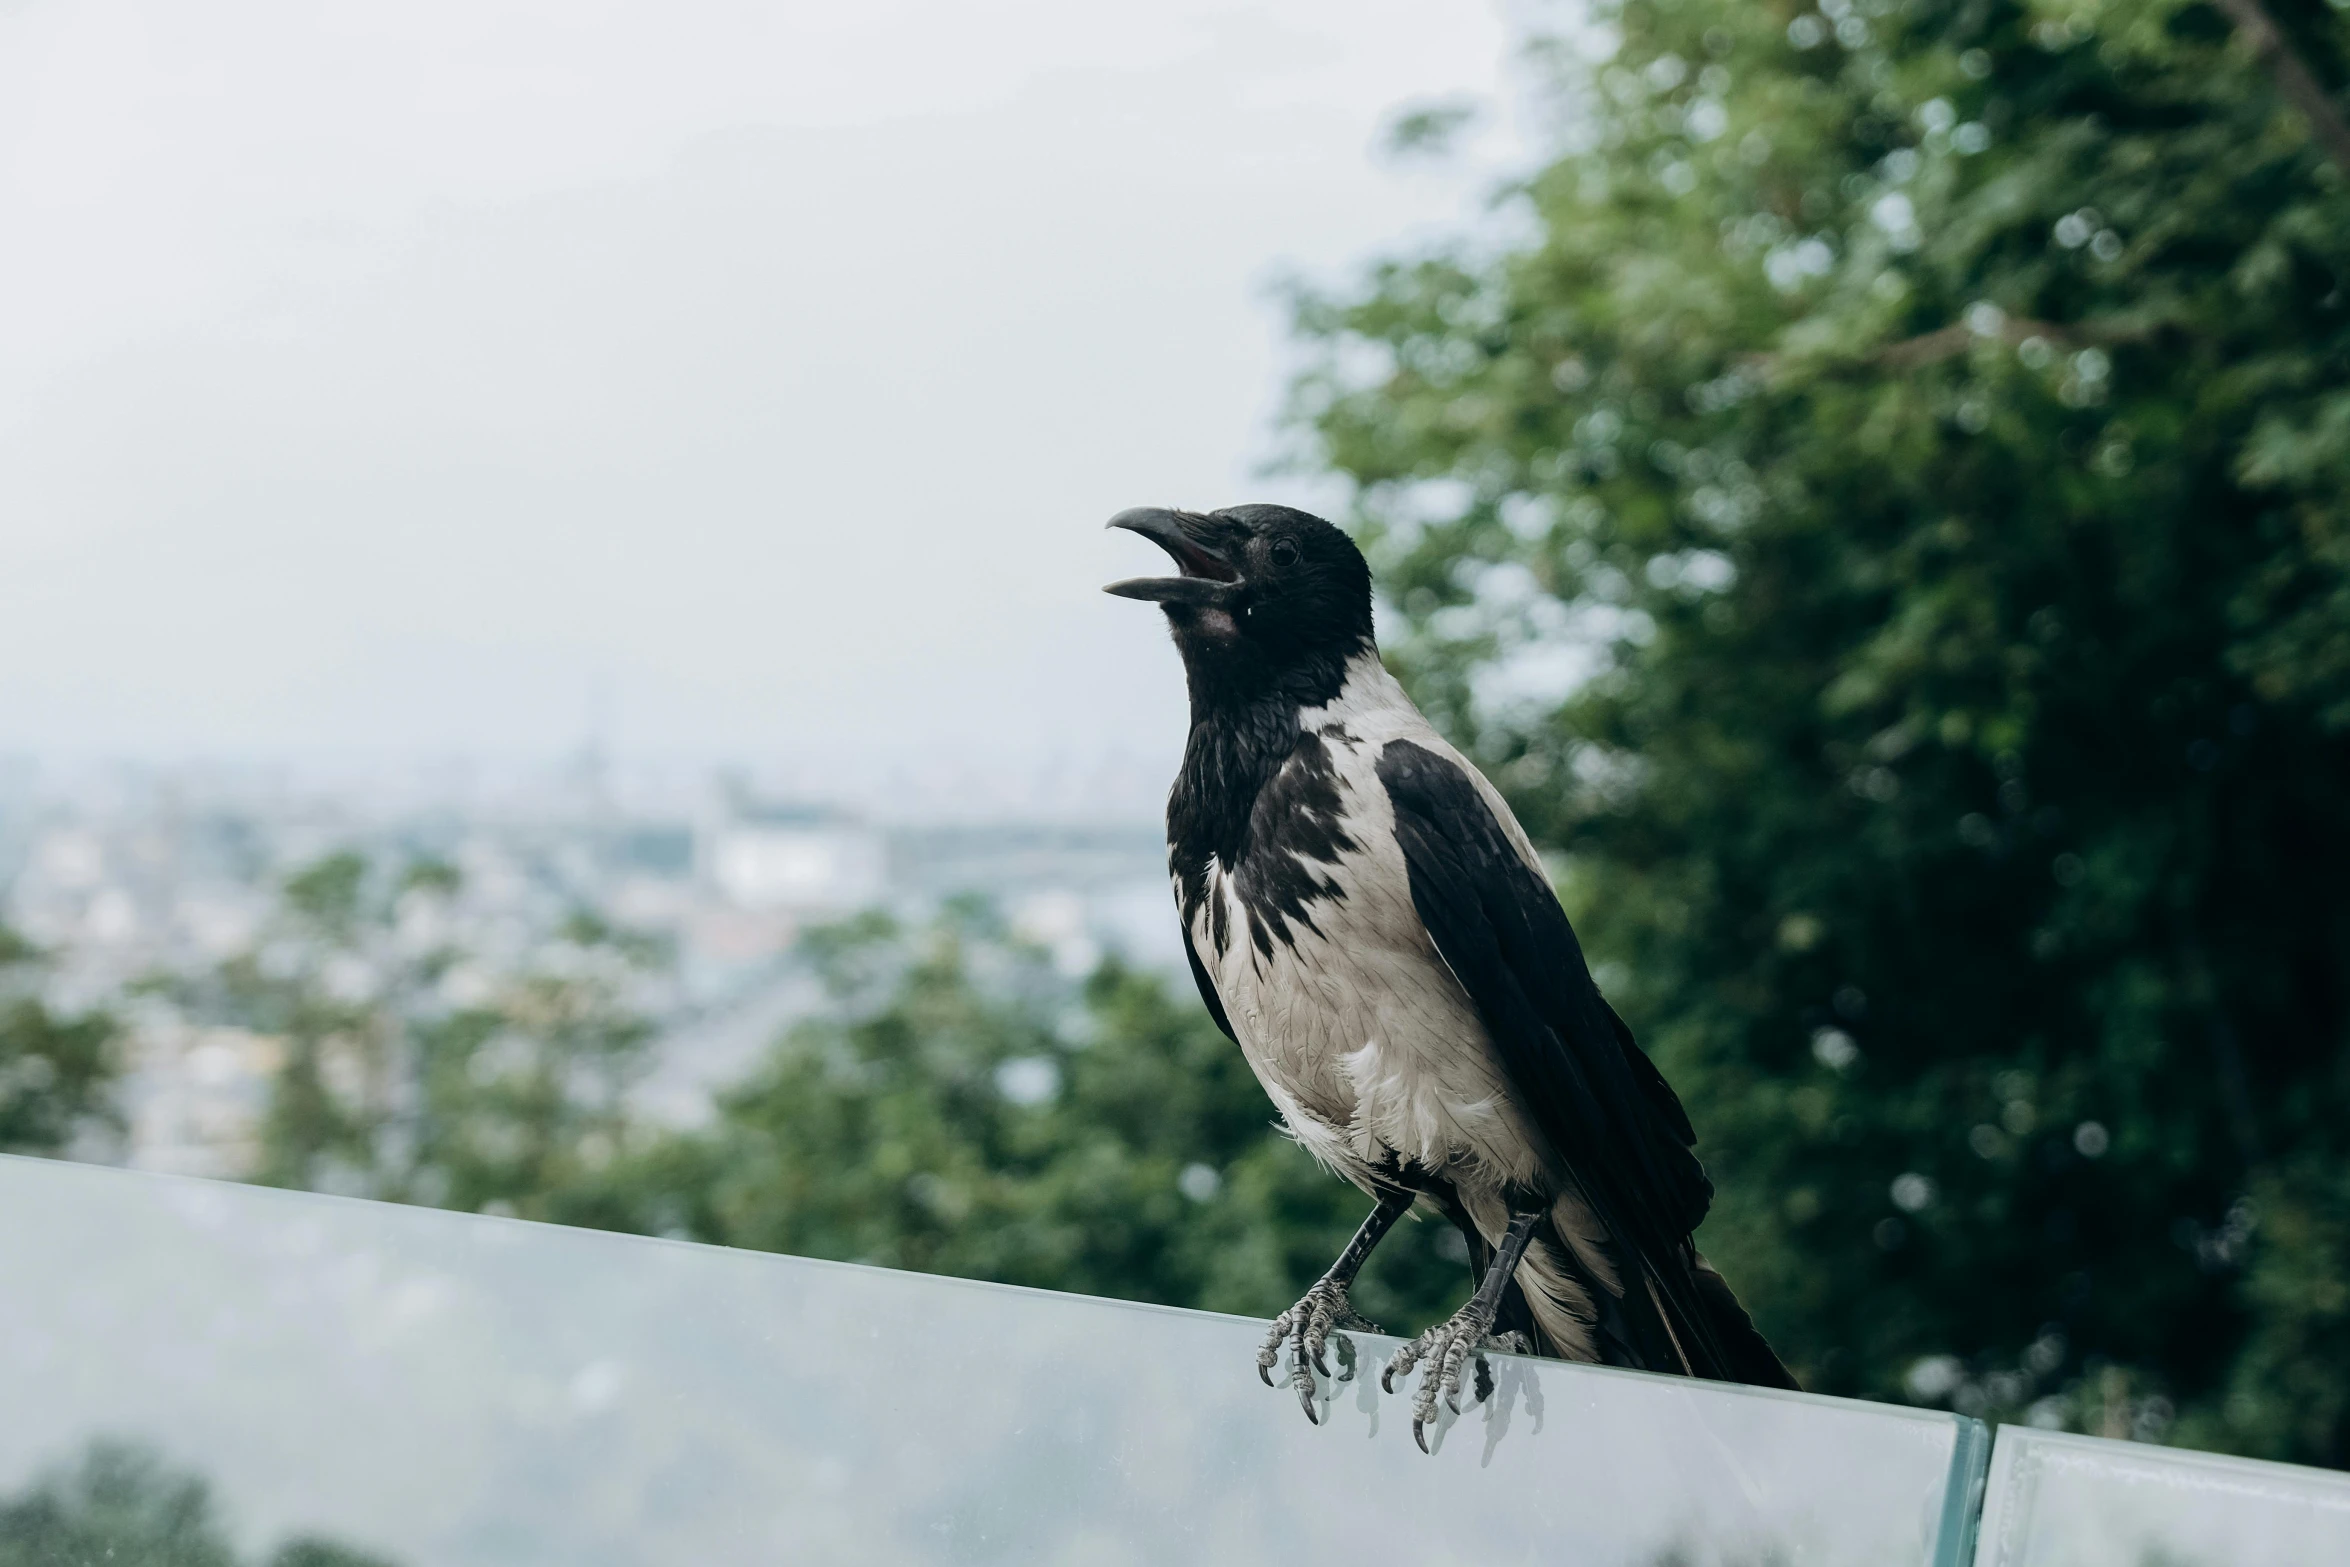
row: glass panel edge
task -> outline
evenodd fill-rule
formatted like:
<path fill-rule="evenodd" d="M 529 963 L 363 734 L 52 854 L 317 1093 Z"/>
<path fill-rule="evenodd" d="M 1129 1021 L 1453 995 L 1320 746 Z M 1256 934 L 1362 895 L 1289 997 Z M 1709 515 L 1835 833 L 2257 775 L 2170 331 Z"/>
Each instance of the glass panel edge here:
<path fill-rule="evenodd" d="M 1985 1502 L 1993 1446 L 1991 1429 L 1980 1419 L 1954 1414 L 1944 1416 L 1955 1424 L 1952 1449 L 1932 1567 L 1970 1567 L 1976 1556 L 1978 1533 Z"/>
<path fill-rule="evenodd" d="M 1099 1296 L 901 1268 L 729 1246 L 686 1239 L 455 1210 L 203 1176 L 143 1170 L 34 1155 L 0 1154 L 0 1184 L 18 1170 L 46 1179 L 119 1185 L 125 1192 L 183 1190 L 284 1210 L 325 1208 L 455 1229 L 478 1226 L 541 1237 L 559 1244 L 623 1247 L 638 1245 L 729 1260 L 737 1265 L 797 1267 L 862 1276 L 883 1275 L 903 1279 L 909 1287 L 940 1286 L 1189 1319 L 1215 1319 L 1263 1331 L 1267 1319 L 1109 1296 Z M 1494 1353 L 1491 1358 L 1521 1360 L 1547 1374 L 1590 1375 L 1756 1400 L 1786 1402 L 1934 1428 L 1956 1422 L 1951 1474 L 1954 1489 L 1968 1462 L 1981 1467 L 1970 1441 L 1987 1446 L 1982 1422 L 1942 1411 L 1809 1392 L 1686 1379 L 1675 1375 Z M 1391 1354 L 1406 1341 L 1387 1334 L 1358 1332 L 1350 1335 L 1368 1348 Z M 1936 1554 L 1934 1567 L 1964 1567 L 1963 1559 Z"/>

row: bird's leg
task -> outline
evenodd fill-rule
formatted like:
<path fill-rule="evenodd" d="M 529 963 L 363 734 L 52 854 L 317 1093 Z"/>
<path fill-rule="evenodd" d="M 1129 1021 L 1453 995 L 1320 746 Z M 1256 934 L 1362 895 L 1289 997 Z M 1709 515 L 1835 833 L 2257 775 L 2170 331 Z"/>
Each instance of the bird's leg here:
<path fill-rule="evenodd" d="M 1491 1262 L 1471 1299 L 1448 1320 L 1432 1327 L 1398 1352 L 1382 1372 L 1382 1387 L 1392 1393 L 1394 1376 L 1424 1362 L 1421 1382 L 1414 1399 L 1413 1435 L 1422 1452 L 1428 1451 L 1424 1428 L 1434 1417 L 1439 1394 L 1456 1415 L 1463 1368 L 1470 1358 L 1488 1348 L 1524 1349 L 1523 1343 L 1504 1343 L 1491 1337 L 1503 1294 L 1544 1213 L 1536 1208 L 1514 1212 Z M 1487 1383 L 1479 1377 L 1480 1399 Z"/>
<path fill-rule="evenodd" d="M 1275 1318 L 1257 1356 L 1260 1376 L 1270 1388 L 1285 1339 L 1291 1350 L 1291 1367 L 1288 1378 L 1309 1420 L 1318 1424 L 1314 1401 L 1316 1371 L 1326 1378 L 1331 1374 L 1321 1352 L 1332 1331 L 1340 1328 L 1374 1332 L 1380 1330 L 1353 1308 L 1347 1291 L 1373 1249 L 1414 1200 L 1413 1192 L 1385 1192 L 1336 1262 L 1296 1305 Z"/>

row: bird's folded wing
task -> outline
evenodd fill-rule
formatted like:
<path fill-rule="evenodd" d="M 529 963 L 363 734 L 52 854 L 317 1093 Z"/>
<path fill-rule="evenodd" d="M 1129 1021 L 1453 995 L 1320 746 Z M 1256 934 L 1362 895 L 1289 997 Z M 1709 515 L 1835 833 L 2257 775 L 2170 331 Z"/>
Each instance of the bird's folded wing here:
<path fill-rule="evenodd" d="M 1413 904 L 1432 941 L 1479 1012 L 1521 1105 L 1622 1248 L 1655 1280 L 1690 1358 L 1703 1360 L 1702 1345 L 1686 1343 L 1688 1324 L 1705 1314 L 1693 1294 L 1687 1238 L 1705 1214 L 1711 1195 L 1686 1114 L 1656 1068 L 1599 994 L 1563 910 L 1549 885 L 1520 854 L 1462 764 L 1407 740 L 1386 745 L 1376 771 L 1394 807 L 1395 831 L 1408 868 Z"/>
<path fill-rule="evenodd" d="M 1191 934 L 1185 931 L 1183 944 L 1192 977 L 1214 1023 L 1227 1037 L 1237 1043 L 1237 1039 L 1222 1001 L 1193 944 Z"/>

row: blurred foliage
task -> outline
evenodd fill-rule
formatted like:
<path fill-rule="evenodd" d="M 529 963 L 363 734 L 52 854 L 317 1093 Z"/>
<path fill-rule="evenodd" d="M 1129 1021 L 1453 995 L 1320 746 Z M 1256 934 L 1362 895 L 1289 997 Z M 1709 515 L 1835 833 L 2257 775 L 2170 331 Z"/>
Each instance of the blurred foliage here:
<path fill-rule="evenodd" d="M 0 1567 L 237 1567 L 241 1561 L 204 1480 L 172 1469 L 143 1446 L 99 1440 L 71 1468 L 53 1474 L 15 1498 L 0 1498 Z M 292 1539 L 263 1559 L 266 1567 L 391 1567 L 385 1560 L 319 1537 Z"/>
<path fill-rule="evenodd" d="M 254 948 L 180 991 L 179 1000 L 201 1019 L 243 1025 L 273 1038 L 282 1052 L 265 1118 L 255 1179 L 269 1184 L 570 1222 L 599 1223 L 597 1177 L 621 1155 L 628 1130 L 623 1095 L 642 1062 L 651 1027 L 632 1002 L 632 986 L 659 958 L 655 949 L 585 913 L 572 916 L 554 940 L 503 962 L 465 945 L 451 922 L 456 870 L 429 860 L 393 869 L 346 851 L 307 865 L 287 880 L 278 914 Z"/>
<path fill-rule="evenodd" d="M 1301 461 L 1353 480 L 1355 517 L 1395 611 L 1394 660 L 1425 707 L 1493 773 L 1538 839 L 1562 851 L 1562 884 L 1607 988 L 1689 1101 L 1722 1195 L 1701 1239 L 1809 1387 L 2339 1465 L 2350 1463 L 2350 798 L 2350 193 L 2297 112 L 2210 4 L 2121 0 L 1600 0 L 1542 46 L 1558 150 L 1472 235 L 1384 265 L 1352 294 L 1300 297 L 1297 324 L 1315 358 L 1295 389 Z M 2350 26 L 2321 2 L 2268 5 L 2329 92 L 2345 81 Z"/>
<path fill-rule="evenodd" d="M 1115 959 L 1073 982 L 979 902 L 951 906 L 932 924 L 911 930 L 878 913 L 809 933 L 801 951 L 823 983 L 824 1006 L 789 1030 L 748 1079 L 720 1093 L 708 1125 L 659 1131 L 631 1116 L 626 1093 L 649 1036 L 628 986 L 658 955 L 640 939 L 580 916 L 552 943 L 500 968 L 470 950 L 448 917 L 454 875 L 436 864 L 396 870 L 347 852 L 310 864 L 286 880 L 277 914 L 255 948 L 179 995 L 195 1014 L 267 1033 L 281 1050 L 254 1179 L 274 1184 L 1265 1316 L 1288 1307 L 1344 1244 L 1368 1205 L 1284 1137 L 1245 1063 L 1190 996 Z M 1364 1309 L 1391 1327 L 1418 1327 L 1466 1295 L 1465 1253 L 1442 1225 L 1411 1225 L 1388 1242 L 1356 1294 Z"/>
<path fill-rule="evenodd" d="M 641 1167 L 645 1225 L 720 1243 L 1261 1316 L 1287 1308 L 1340 1250 L 1369 1205 L 1274 1129 L 1271 1108 L 1240 1056 L 1189 995 L 1111 958 L 1078 986 L 1057 977 L 1042 950 L 1013 938 L 986 908 L 966 903 L 912 932 L 877 914 L 814 935 L 807 944 L 829 993 L 826 1011 L 795 1026 L 751 1079 L 722 1096 L 711 1127 L 664 1143 Z M 1467 1292 L 1465 1261 L 1438 1224 L 1406 1226 L 1383 1250 L 1356 1295 L 1364 1311 L 1391 1327 L 1426 1322 Z"/>
<path fill-rule="evenodd" d="M 67 1151 L 81 1135 L 103 1136 L 119 1130 L 120 1118 L 109 1096 L 119 1068 L 114 1051 L 118 1029 L 113 1018 L 102 1012 L 63 1014 L 49 1006 L 39 994 L 45 955 L 13 931 L 0 925 L 0 1153 L 55 1154 Z"/>

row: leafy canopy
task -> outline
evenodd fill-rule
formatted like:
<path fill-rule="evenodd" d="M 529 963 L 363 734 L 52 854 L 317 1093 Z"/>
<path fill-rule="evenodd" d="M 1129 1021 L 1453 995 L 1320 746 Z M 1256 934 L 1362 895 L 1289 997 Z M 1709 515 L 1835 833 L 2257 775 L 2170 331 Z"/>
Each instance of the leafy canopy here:
<path fill-rule="evenodd" d="M 200 1477 L 173 1468 L 144 1446 L 103 1439 L 93 1442 L 73 1465 L 60 1467 L 15 1496 L 0 1497 L 0 1567 L 239 1567 L 240 1559 L 210 1485 Z M 394 1567 L 384 1559 L 318 1536 L 297 1536 L 267 1555 L 265 1567 Z"/>
<path fill-rule="evenodd" d="M 2134 1434 L 2350 1463 L 2350 1025 L 2350 810 L 2350 312 L 2345 179 L 2216 8 L 2177 0 L 1840 0 L 1817 11 L 1755 0 L 1602 0 L 1588 30 L 1540 46 L 1553 85 L 1558 154 L 1506 198 L 1489 231 L 1382 266 L 1354 293 L 1300 300 L 1299 331 L 1319 357 L 1295 390 L 1304 457 L 1354 481 L 1356 518 L 1404 629 L 1395 658 L 1418 697 L 1493 771 L 1537 838 L 1565 851 L 1565 889 L 1608 989 L 1689 1100 L 1722 1194 L 1702 1239 L 1810 1387 Z M 2328 91 L 2344 81 L 2345 27 L 2323 4 L 2271 6 Z"/>
<path fill-rule="evenodd" d="M 0 1153 L 60 1154 L 92 1139 L 106 1141 L 121 1130 L 122 1116 L 110 1097 L 120 1071 L 116 1020 L 104 1011 L 66 1012 L 53 1007 L 41 994 L 48 967 L 45 954 L 13 930 L 0 925 Z"/>
<path fill-rule="evenodd" d="M 650 1158 L 644 1191 L 658 1226 L 735 1245 L 1263 1316 L 1285 1309 L 1341 1248 L 1368 1205 L 1282 1135 L 1244 1060 L 1188 994 L 1174 1000 L 1162 979 L 1111 959 L 1074 988 L 982 905 L 961 904 L 927 929 L 908 931 L 878 914 L 819 934 L 809 944 L 829 997 L 826 1009 L 793 1028 L 751 1079 L 722 1096 L 713 1126 L 673 1141 Z M 1389 1242 L 1356 1299 L 1390 1327 L 1431 1319 L 1466 1290 L 1465 1259 L 1435 1224 L 1407 1226 Z"/>
<path fill-rule="evenodd" d="M 254 946 L 211 973 L 173 986 L 182 1005 L 199 1019 L 248 1027 L 271 1041 L 278 1056 L 251 1178 L 270 1184 L 588 1224 L 607 1218 L 599 1181 L 633 1135 L 624 1095 L 641 1070 L 652 1029 L 639 1004 L 639 983 L 659 957 L 644 941 L 583 912 L 567 919 L 552 939 L 501 960 L 456 920 L 457 871 L 436 861 L 384 864 L 347 850 L 305 865 L 285 880 L 277 912 Z"/>

